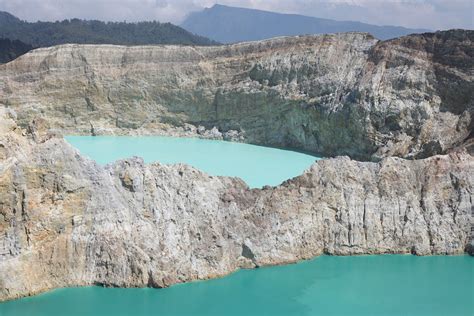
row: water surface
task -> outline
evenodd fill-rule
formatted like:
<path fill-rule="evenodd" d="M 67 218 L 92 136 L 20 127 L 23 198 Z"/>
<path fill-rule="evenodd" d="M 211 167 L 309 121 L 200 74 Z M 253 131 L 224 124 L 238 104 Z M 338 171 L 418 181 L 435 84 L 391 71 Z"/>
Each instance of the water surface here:
<path fill-rule="evenodd" d="M 16 315 L 47 316 L 66 315 L 70 316 L 83 315 L 97 316 L 110 315 L 161 315 L 208 315 L 212 316 L 293 315 L 441 315 L 474 315 L 474 258 L 467 256 L 441 256 L 419 257 L 408 255 L 384 255 L 380 256 L 363 256 L 341 257 L 324 256 L 298 264 L 239 271 L 224 278 L 178 285 L 165 289 L 127 289 L 92 287 L 60 289 L 36 296 L 0 304 L 0 316 Z"/>
<path fill-rule="evenodd" d="M 242 178 L 250 187 L 257 188 L 267 185 L 277 185 L 286 180 L 299 175 L 319 158 L 304 153 L 240 143 L 192 138 L 182 138 L 159 136 L 145 136 L 141 137 L 121 136 L 69 136 L 65 139 L 87 156 L 102 164 L 110 163 L 116 160 L 136 156 L 142 157 L 145 162 L 151 162 L 158 161 L 165 164 L 178 163 L 185 163 L 193 166 L 209 174 L 217 176 L 236 176 Z"/>

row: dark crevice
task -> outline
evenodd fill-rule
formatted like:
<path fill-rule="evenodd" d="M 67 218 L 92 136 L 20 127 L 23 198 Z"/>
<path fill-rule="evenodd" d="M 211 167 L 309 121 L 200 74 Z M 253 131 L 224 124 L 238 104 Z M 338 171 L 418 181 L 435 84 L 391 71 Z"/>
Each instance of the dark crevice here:
<path fill-rule="evenodd" d="M 242 257 L 244 257 L 251 260 L 255 265 L 257 265 L 255 261 L 255 256 L 251 249 L 245 244 L 242 244 L 242 254 L 241 252 Z"/>

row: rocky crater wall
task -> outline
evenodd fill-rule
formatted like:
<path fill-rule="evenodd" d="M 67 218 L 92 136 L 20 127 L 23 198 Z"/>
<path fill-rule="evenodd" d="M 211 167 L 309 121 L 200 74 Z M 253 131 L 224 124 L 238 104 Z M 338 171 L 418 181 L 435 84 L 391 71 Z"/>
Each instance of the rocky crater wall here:
<path fill-rule="evenodd" d="M 49 120 L 52 127 L 64 133 L 87 134 L 193 134 L 199 130 L 215 128 L 214 132 L 201 132 L 204 136 L 221 137 L 259 144 L 305 150 L 325 156 L 347 155 L 360 160 L 372 160 L 390 156 L 421 158 L 445 152 L 462 144 L 472 136 L 474 54 L 474 31 L 454 30 L 442 32 L 421 34 L 383 42 L 379 42 L 367 34 L 355 33 L 279 38 L 264 41 L 214 47 L 78 45 L 65 45 L 35 50 L 5 65 L 0 66 L 0 104 L 16 110 L 20 125 L 24 127 L 35 117 L 41 116 Z"/>
<path fill-rule="evenodd" d="M 59 287 L 100 284 L 110 286 L 132 287 L 141 286 L 165 287 L 176 283 L 221 276 L 242 268 L 288 263 L 325 253 L 341 255 L 394 253 L 433 254 L 458 254 L 472 250 L 471 227 L 471 212 L 473 205 L 474 159 L 463 150 L 419 160 L 408 160 L 390 157 L 377 162 L 359 162 L 343 157 L 318 161 L 303 174 L 278 186 L 251 190 L 239 178 L 213 177 L 185 165 L 145 164 L 138 158 L 119 161 L 103 167 L 84 157 L 62 139 L 48 133 L 43 120 L 36 120 L 26 132 L 16 125 L 12 114 L 6 114 L 0 121 L 0 300 L 12 299 Z"/>
<path fill-rule="evenodd" d="M 341 255 L 395 253 L 411 253 L 419 255 L 472 253 L 474 158 L 468 153 L 473 147 L 473 31 L 455 30 L 410 36 L 380 43 L 367 34 L 353 33 L 276 39 L 216 47 L 66 45 L 36 50 L 0 67 L 0 302 L 59 287 L 88 285 L 165 287 L 179 282 L 223 276 L 237 269 L 292 262 L 325 253 Z M 127 159 L 103 167 L 86 158 L 64 141 L 60 134 L 168 134 L 232 139 L 247 142 L 307 150 L 327 156 L 348 155 L 319 161 L 300 176 L 273 187 L 251 190 L 239 178 L 213 177 L 185 165 L 144 164 L 140 158 Z"/>

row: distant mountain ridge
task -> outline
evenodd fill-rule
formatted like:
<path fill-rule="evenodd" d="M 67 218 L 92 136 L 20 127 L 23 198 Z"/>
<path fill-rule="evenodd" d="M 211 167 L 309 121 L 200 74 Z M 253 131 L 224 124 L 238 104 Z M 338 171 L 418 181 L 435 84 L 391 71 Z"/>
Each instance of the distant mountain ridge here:
<path fill-rule="evenodd" d="M 224 43 L 228 43 L 259 40 L 280 36 L 286 36 L 312 34 L 334 33 L 356 31 L 370 33 L 377 38 L 383 40 L 394 38 L 414 33 L 421 33 L 429 31 L 424 29 L 410 29 L 398 26 L 380 26 L 351 21 L 339 21 L 293 14 L 284 14 L 266 11 L 252 9 L 233 7 L 217 4 L 212 7 L 199 12 L 192 13 L 182 22 L 181 26 L 190 32 L 204 36 L 216 41 Z"/>
<path fill-rule="evenodd" d="M 0 26 L 6 26 L 9 22 L 10 24 L 15 23 L 20 23 L 21 21 L 20 19 L 9 13 L 4 11 L 0 11 Z"/>
<path fill-rule="evenodd" d="M 41 47 L 50 46 L 68 43 L 89 44 L 145 45 L 150 44 L 171 44 L 194 45 L 213 45 L 218 43 L 201 36 L 195 35 L 178 26 L 169 23 L 151 22 L 140 22 L 136 23 L 91 21 L 85 20 L 75 19 L 52 22 L 27 22 L 21 20 L 9 13 L 0 11 L 0 38 L 7 38 L 11 40 L 19 40 L 35 47 Z"/>

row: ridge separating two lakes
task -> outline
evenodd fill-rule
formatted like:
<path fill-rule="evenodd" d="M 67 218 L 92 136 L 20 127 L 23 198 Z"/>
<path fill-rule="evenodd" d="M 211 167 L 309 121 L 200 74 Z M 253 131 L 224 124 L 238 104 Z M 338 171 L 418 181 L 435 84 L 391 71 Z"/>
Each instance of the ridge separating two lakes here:
<path fill-rule="evenodd" d="M 474 307 L 474 271 L 473 258 L 467 255 L 455 256 L 373 255 L 349 256 L 324 256 L 309 260 L 286 265 L 238 271 L 222 278 L 177 284 L 165 289 L 107 289 L 99 287 L 87 287 L 58 289 L 29 298 L 12 301 L 3 306 L 7 316 L 15 309 L 37 315 L 59 315 L 67 309 L 69 315 L 130 315 L 151 315 L 153 311 L 160 315 L 369 315 L 468 315 Z M 146 163 L 157 162 L 166 164 L 185 163 L 214 176 L 236 176 L 241 178 L 252 188 L 279 184 L 288 179 L 299 175 L 321 158 L 294 151 L 234 142 L 196 138 L 160 136 L 65 136 L 66 140 L 83 154 L 103 165 L 134 156 L 142 157 Z"/>
<path fill-rule="evenodd" d="M 260 188 L 267 185 L 276 186 L 287 180 L 300 175 L 316 161 L 321 158 L 312 155 L 294 151 L 228 141 L 183 137 L 155 136 L 65 136 L 66 141 L 76 148 L 84 155 L 103 165 L 119 160 L 136 156 L 143 158 L 146 163 L 158 162 L 165 164 L 173 164 L 182 163 L 190 165 L 213 176 L 223 176 L 238 177 L 245 181 L 250 188 Z"/>

